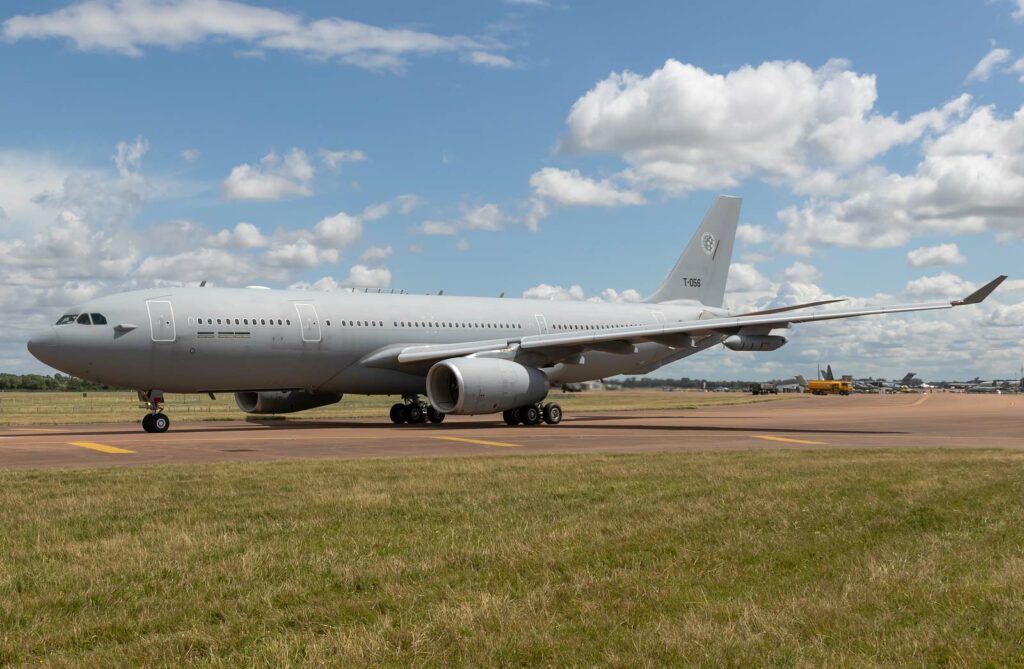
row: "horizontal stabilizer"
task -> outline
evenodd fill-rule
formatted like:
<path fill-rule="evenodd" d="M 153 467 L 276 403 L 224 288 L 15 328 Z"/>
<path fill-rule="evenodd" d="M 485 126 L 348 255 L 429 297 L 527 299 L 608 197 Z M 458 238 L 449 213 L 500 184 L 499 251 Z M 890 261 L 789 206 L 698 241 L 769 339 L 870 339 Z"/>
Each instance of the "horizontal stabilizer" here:
<path fill-rule="evenodd" d="M 780 307 L 763 310 L 741 314 L 743 316 L 765 315 L 769 314 L 780 313 L 830 304 L 845 301 L 845 298 L 833 299 Z"/>

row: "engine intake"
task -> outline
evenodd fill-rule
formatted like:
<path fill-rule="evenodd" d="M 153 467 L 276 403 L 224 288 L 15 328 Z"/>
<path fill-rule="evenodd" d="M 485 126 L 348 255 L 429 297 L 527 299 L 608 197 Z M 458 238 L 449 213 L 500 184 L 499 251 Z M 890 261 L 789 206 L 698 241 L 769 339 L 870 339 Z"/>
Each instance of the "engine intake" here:
<path fill-rule="evenodd" d="M 728 348 L 735 351 L 773 351 L 779 349 L 788 341 L 786 337 L 778 335 L 764 335 L 739 334 L 730 336 L 722 342 Z"/>
<path fill-rule="evenodd" d="M 426 382 L 428 398 L 435 409 L 446 414 L 461 414 L 470 415 L 500 412 L 539 402 L 547 396 L 549 389 L 548 377 L 538 369 L 503 359 L 463 357 L 441 361 L 432 366 L 428 373 Z"/>
<path fill-rule="evenodd" d="M 260 392 L 252 391 L 238 392 L 234 393 L 237 406 L 243 411 L 253 414 L 272 414 L 291 413 L 336 403 L 342 399 L 342 393 L 315 393 L 299 390 L 291 391 L 264 391 Z"/>

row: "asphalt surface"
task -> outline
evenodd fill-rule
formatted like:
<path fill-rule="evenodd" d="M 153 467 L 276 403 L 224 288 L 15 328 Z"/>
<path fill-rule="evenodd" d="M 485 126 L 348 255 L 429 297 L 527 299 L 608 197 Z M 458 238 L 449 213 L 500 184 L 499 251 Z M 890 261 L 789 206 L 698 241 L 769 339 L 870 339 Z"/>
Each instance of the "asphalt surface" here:
<path fill-rule="evenodd" d="M 0 428 L 0 468 L 83 467 L 236 461 L 269 461 L 282 459 L 494 455 L 537 453 L 635 452 L 775 448 L 831 449 L 836 448 L 1024 448 L 1024 396 L 945 394 L 917 394 L 804 397 L 777 402 L 676 411 L 636 411 L 571 415 L 558 426 L 508 427 L 492 417 L 449 417 L 440 425 L 395 426 L 385 417 L 353 421 L 302 421 L 174 423 L 166 434 L 146 434 L 138 424 L 56 425 Z"/>

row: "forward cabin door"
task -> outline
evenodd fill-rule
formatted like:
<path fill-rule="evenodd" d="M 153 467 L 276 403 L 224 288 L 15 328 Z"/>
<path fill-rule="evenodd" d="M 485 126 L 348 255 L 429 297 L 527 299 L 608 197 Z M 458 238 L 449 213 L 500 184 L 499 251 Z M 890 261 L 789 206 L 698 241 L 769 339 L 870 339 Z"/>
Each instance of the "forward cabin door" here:
<path fill-rule="evenodd" d="M 170 301 L 164 300 L 147 300 L 146 305 L 151 327 L 151 340 L 154 342 L 174 342 L 176 339 L 176 334 L 173 310 Z"/>
<path fill-rule="evenodd" d="M 297 312 L 301 330 L 302 341 L 306 343 L 319 343 L 322 339 L 322 335 L 320 323 L 317 312 L 313 304 L 307 304 L 299 303 L 294 305 Z"/>
<path fill-rule="evenodd" d="M 535 317 L 538 327 L 539 334 L 547 334 L 549 331 L 547 322 L 545 316 L 541 314 L 535 314 Z"/>

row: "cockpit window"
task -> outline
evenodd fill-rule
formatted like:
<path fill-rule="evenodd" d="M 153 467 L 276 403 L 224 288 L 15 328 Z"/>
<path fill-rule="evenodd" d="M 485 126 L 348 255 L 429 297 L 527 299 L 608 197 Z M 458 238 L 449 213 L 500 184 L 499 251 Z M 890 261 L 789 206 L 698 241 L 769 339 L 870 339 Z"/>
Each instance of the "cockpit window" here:
<path fill-rule="evenodd" d="M 106 318 L 101 314 L 95 313 L 90 314 L 92 321 L 93 325 L 103 325 L 107 324 Z"/>
<path fill-rule="evenodd" d="M 78 317 L 76 323 L 81 324 L 90 325 L 91 323 L 88 314 L 84 313 Z"/>
<path fill-rule="evenodd" d="M 76 319 L 78 315 L 76 314 L 69 314 L 67 315 L 63 315 L 56 323 L 56 325 L 61 325 L 73 323 Z"/>

